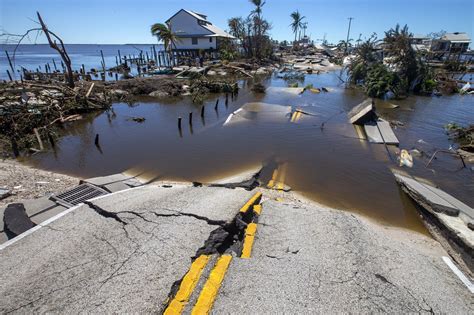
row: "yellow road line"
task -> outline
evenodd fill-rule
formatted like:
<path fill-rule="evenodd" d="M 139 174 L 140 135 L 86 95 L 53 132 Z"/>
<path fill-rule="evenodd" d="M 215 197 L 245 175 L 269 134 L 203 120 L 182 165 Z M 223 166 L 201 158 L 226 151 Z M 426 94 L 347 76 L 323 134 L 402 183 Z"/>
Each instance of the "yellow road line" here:
<path fill-rule="evenodd" d="M 250 258 L 253 245 L 256 232 L 257 228 L 257 224 L 255 223 L 251 223 L 246 227 L 244 242 L 242 251 L 241 258 Z"/>
<path fill-rule="evenodd" d="M 273 187 L 275 183 L 275 181 L 278 175 L 278 168 L 277 168 L 273 171 L 272 175 L 272 179 L 268 182 L 267 187 L 268 188 L 273 188 Z"/>
<path fill-rule="evenodd" d="M 244 213 L 248 211 L 254 205 L 259 201 L 262 196 L 262 193 L 260 192 L 256 192 L 253 197 L 249 199 L 245 205 L 240 209 L 240 212 Z"/>
<path fill-rule="evenodd" d="M 208 278 L 203 288 L 193 309 L 191 314 L 208 314 L 212 308 L 214 302 L 221 285 L 226 273 L 232 259 L 232 255 L 222 255 L 217 261 Z"/>
<path fill-rule="evenodd" d="M 286 175 L 288 164 L 289 163 L 285 163 L 281 166 L 281 170 L 279 174 L 279 178 L 277 188 L 279 190 L 283 190 L 284 186 L 285 178 L 286 180 Z"/>
<path fill-rule="evenodd" d="M 295 112 L 297 111 L 293 112 L 291 117 L 290 122 L 294 122 L 295 118 L 296 118 L 297 112 Z"/>
<path fill-rule="evenodd" d="M 186 274 L 181 282 L 180 286 L 175 296 L 166 309 L 164 314 L 167 315 L 181 314 L 198 282 L 201 276 L 203 271 L 207 264 L 211 256 L 205 255 L 201 255 L 193 262 L 189 270 Z"/>
<path fill-rule="evenodd" d="M 253 208 L 254 212 L 258 215 L 260 215 L 262 209 L 262 205 L 258 204 L 256 205 L 254 205 Z"/>
<path fill-rule="evenodd" d="M 301 118 L 302 114 L 303 113 L 299 111 L 298 110 L 297 115 L 295 119 L 295 122 Z"/>

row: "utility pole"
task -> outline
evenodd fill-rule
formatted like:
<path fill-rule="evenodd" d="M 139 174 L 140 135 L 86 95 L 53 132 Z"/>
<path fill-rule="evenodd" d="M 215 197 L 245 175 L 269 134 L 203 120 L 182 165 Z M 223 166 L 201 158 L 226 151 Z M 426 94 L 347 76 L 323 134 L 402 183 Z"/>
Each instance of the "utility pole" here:
<path fill-rule="evenodd" d="M 351 23 L 354 18 L 352 17 L 347 18 L 349 19 L 348 31 L 347 34 L 346 45 L 345 54 L 347 54 L 348 48 L 348 42 L 350 33 Z"/>

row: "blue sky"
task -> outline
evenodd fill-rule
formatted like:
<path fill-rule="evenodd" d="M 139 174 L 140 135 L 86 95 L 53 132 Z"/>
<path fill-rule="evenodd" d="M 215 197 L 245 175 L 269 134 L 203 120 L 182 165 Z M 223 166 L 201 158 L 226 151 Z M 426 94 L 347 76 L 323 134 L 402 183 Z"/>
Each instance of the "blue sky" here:
<path fill-rule="evenodd" d="M 182 7 L 207 14 L 212 23 L 225 29 L 229 18 L 235 16 L 247 16 L 252 7 L 248 0 L 157 0 L 151 1 L 133 0 L 0 0 L 0 28 L 2 32 L 21 33 L 35 25 L 31 20 L 36 18 L 35 11 L 39 11 L 50 28 L 62 37 L 66 43 L 100 43 L 104 44 L 149 43 L 156 42 L 149 32 L 150 24 L 164 21 Z M 474 0 L 343 0 L 339 1 L 295 0 L 267 0 L 263 10 L 264 15 L 273 25 L 271 32 L 272 37 L 279 40 L 292 39 L 289 14 L 297 9 L 305 16 L 308 23 L 308 32 L 313 39 L 321 39 L 325 36 L 332 43 L 346 38 L 348 16 L 354 17 L 351 32 L 351 38 L 357 39 L 361 33 L 363 39 L 375 31 L 381 38 L 384 31 L 398 24 L 408 24 L 411 32 L 423 34 L 443 29 L 449 32 L 462 31 L 467 32 L 471 37 L 474 33 Z M 37 42 L 45 42 L 44 38 L 40 38 Z"/>

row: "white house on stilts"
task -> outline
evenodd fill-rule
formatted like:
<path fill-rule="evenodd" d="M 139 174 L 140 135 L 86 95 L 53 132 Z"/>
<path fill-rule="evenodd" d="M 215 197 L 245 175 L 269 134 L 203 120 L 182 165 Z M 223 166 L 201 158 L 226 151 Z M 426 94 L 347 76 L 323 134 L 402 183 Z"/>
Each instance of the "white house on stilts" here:
<path fill-rule="evenodd" d="M 166 23 L 179 40 L 175 42 L 176 47 L 172 47 L 177 50 L 217 50 L 221 41 L 224 39 L 234 39 L 234 37 L 211 23 L 207 19 L 208 16 L 188 10 L 182 9 L 179 11 L 166 21 Z"/>

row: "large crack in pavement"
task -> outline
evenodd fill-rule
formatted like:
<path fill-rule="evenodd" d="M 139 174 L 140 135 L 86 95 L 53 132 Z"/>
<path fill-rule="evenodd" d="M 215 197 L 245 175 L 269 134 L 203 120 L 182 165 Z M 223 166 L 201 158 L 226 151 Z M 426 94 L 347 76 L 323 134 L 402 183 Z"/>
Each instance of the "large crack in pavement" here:
<path fill-rule="evenodd" d="M 106 218 L 111 218 L 124 225 L 127 225 L 128 223 L 122 220 L 117 214 L 118 213 L 107 211 L 100 207 L 89 201 L 85 201 L 83 202 L 87 205 L 97 213 L 102 216 Z"/>
<path fill-rule="evenodd" d="M 245 231 L 249 223 L 256 222 L 258 221 L 258 215 L 251 205 L 251 208 L 244 212 L 238 212 L 231 222 L 224 222 L 219 227 L 212 231 L 202 247 L 198 249 L 195 255 L 191 259 L 192 262 L 202 255 L 212 255 L 217 254 L 221 255 L 227 253 L 233 253 L 237 256 L 241 255 L 245 235 Z M 175 281 L 171 287 L 167 300 L 162 307 L 161 314 L 163 314 L 177 293 L 185 275 L 180 280 Z M 194 214 L 190 216 L 195 216 Z"/>
<path fill-rule="evenodd" d="M 177 210 L 164 208 L 158 210 L 162 210 L 171 212 L 173 213 L 167 214 L 163 213 L 159 213 L 155 211 L 149 211 L 139 212 L 130 210 L 115 212 L 110 211 L 106 210 L 95 204 L 89 201 L 83 202 L 100 215 L 106 218 L 111 218 L 124 225 L 130 224 L 118 215 L 123 214 L 131 214 L 138 217 L 148 223 L 156 224 L 158 223 L 143 216 L 148 213 L 155 215 L 157 217 L 179 217 L 183 216 L 190 217 L 203 221 L 210 225 L 216 225 L 223 226 L 227 223 L 223 220 L 214 220 L 207 217 L 192 213 L 184 212 Z"/>

